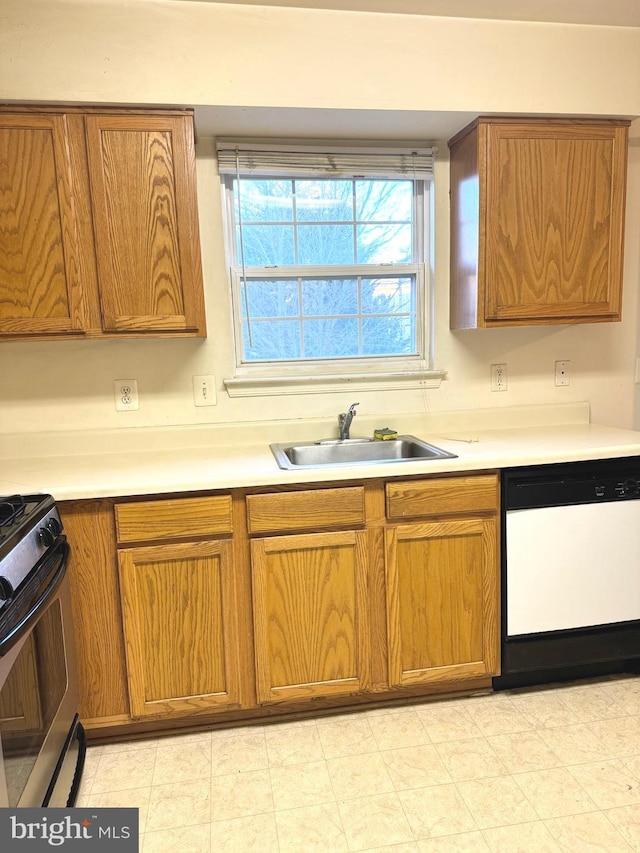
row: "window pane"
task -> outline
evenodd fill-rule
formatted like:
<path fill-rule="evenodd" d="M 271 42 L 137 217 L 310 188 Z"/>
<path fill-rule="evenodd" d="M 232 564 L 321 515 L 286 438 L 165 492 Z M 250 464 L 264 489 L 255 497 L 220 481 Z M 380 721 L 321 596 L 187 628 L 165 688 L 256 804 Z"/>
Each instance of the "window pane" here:
<path fill-rule="evenodd" d="M 250 318 L 257 318 L 297 316 L 299 311 L 298 285 L 297 280 L 248 280 L 244 285 L 246 289 L 246 300 L 241 292 L 241 311 L 243 319 L 247 316 L 247 302 Z"/>
<path fill-rule="evenodd" d="M 293 220 L 293 182 L 289 180 L 271 180 L 267 179 L 257 180 L 241 178 L 240 197 L 240 206 L 243 224 L 254 222 L 280 222 Z M 238 221 L 238 196 L 236 179 L 234 183 L 235 215 Z"/>
<path fill-rule="evenodd" d="M 259 321 L 251 321 L 251 343 L 250 343 L 247 323 L 243 321 L 244 361 L 269 361 L 299 359 L 301 355 L 300 346 L 299 322 L 295 320 L 291 321 L 285 320 Z"/>
<path fill-rule="evenodd" d="M 362 279 L 362 313 L 410 313 L 414 311 L 414 288 L 415 280 L 408 278 L 384 278 L 380 279 Z"/>
<path fill-rule="evenodd" d="M 299 225 L 298 230 L 299 264 L 308 264 L 327 265 L 334 264 L 354 264 L 353 228 L 349 225 L 320 225 Z"/>
<path fill-rule="evenodd" d="M 413 184 L 412 180 L 360 180 L 355 182 L 356 186 L 356 216 L 357 220 L 392 221 L 412 222 Z"/>
<path fill-rule="evenodd" d="M 358 327 L 358 320 L 354 318 L 340 318 L 338 319 L 309 320 L 303 321 L 304 343 L 304 354 L 306 358 L 329 358 L 346 357 L 358 355 L 359 344 Z"/>
<path fill-rule="evenodd" d="M 408 263 L 412 261 L 412 227 L 409 223 L 405 225 L 357 225 L 357 263 Z"/>
<path fill-rule="evenodd" d="M 346 181 L 332 180 L 295 180 L 296 202 L 296 218 L 300 221 L 353 221 L 353 184 L 351 180 Z"/>
<path fill-rule="evenodd" d="M 304 280 L 302 286 L 302 312 L 305 316 L 314 315 L 356 314 L 358 309 L 357 282 L 351 279 L 340 279 L 336 280 Z"/>
<path fill-rule="evenodd" d="M 416 353 L 414 326 L 411 317 L 371 317 L 363 319 L 362 328 L 362 355 L 373 355 L 412 354 Z"/>
<path fill-rule="evenodd" d="M 246 266 L 291 265 L 295 262 L 294 247 L 294 230 L 292 225 L 243 225 L 244 261 Z M 238 249 L 238 262 L 242 264 L 242 257 Z M 238 230 L 237 239 L 240 247 L 240 235 Z"/>

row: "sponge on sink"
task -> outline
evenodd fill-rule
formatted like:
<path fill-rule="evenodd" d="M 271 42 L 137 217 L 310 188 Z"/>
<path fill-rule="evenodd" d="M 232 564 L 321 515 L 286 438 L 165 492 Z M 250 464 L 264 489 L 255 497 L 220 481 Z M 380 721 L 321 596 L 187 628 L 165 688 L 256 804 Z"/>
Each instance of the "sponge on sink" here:
<path fill-rule="evenodd" d="M 394 430 L 387 427 L 383 428 L 375 429 L 373 434 L 375 440 L 387 440 L 394 439 L 398 437 L 398 433 Z"/>

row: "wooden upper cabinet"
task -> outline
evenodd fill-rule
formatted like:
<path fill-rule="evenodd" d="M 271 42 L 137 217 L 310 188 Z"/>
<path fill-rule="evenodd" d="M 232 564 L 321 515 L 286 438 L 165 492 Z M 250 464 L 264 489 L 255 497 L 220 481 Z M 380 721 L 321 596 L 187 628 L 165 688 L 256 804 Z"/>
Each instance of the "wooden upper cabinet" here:
<path fill-rule="evenodd" d="M 628 122 L 615 120 L 513 119 L 480 118 L 451 140 L 451 328 L 464 328 L 611 321 L 620 320 Z"/>
<path fill-rule="evenodd" d="M 68 128 L 65 115 L 6 114 L 0 114 L 0 336 L 10 336 L 65 334 L 82 332 L 85 326 L 85 314 L 79 279 L 78 240 L 69 154 Z"/>
<path fill-rule="evenodd" d="M 103 327 L 106 332 L 172 332 L 205 335 L 204 310 L 196 193 L 193 123 L 190 116 L 155 116 L 148 115 L 91 115 L 86 118 L 87 151 L 93 210 L 98 281 Z"/>

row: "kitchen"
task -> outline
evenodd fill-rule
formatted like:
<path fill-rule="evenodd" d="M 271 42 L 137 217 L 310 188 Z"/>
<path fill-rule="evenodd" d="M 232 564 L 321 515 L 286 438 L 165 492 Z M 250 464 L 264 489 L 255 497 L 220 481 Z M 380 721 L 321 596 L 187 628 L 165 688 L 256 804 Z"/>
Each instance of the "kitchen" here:
<path fill-rule="evenodd" d="M 434 366 L 448 372 L 438 389 L 359 389 L 360 422 L 385 427 L 390 412 L 418 416 L 455 413 L 490 409 L 498 426 L 510 424 L 511 406 L 589 403 L 591 422 L 626 429 L 638 429 L 635 375 L 637 351 L 640 180 L 636 123 L 632 124 L 628 174 L 622 323 L 450 332 L 448 318 L 448 169 L 446 140 L 479 114 L 610 115 L 633 118 L 640 114 L 638 28 L 446 18 L 179 2 L 123 4 L 120 18 L 107 3 L 8 3 L 3 35 L 2 98 L 7 101 L 98 104 L 189 105 L 196 107 L 198 195 L 208 331 L 207 339 L 6 343 L 2 350 L 0 445 L 3 457 L 27 457 L 44 424 L 55 424 L 62 446 L 85 431 L 243 424 L 308 419 L 328 424 L 354 400 L 350 392 L 231 398 L 222 384 L 234 371 L 229 300 L 213 135 L 326 136 L 328 127 L 337 138 L 424 139 L 437 142 L 436 175 Z M 112 383 L 123 376 L 138 380 L 140 409 L 116 413 Z M 217 406 L 194 406 L 192 376 L 215 375 Z M 508 365 L 508 389 L 503 395 L 490 391 L 490 364 Z M 570 385 L 556 387 L 554 373 L 558 359 L 571 363 Z M 384 74 L 380 73 L 380 53 L 384 53 Z M 319 59 L 310 64 L 314 45 Z"/>

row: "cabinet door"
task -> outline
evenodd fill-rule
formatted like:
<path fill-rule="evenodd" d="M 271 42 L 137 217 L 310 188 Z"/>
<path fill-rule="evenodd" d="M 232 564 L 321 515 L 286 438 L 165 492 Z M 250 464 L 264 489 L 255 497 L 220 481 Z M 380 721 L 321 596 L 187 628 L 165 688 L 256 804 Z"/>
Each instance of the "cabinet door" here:
<path fill-rule="evenodd" d="M 237 707 L 239 674 L 236 593 L 232 562 L 232 542 L 227 540 L 125 549 L 118 552 L 131 712 L 133 717 L 179 715 Z"/>
<path fill-rule="evenodd" d="M 27 114 L 0 114 L 0 171 L 3 179 L 0 197 L 0 335 L 61 334 L 84 331 L 85 309 L 80 290 L 78 246 L 66 119 L 64 115 Z"/>
<path fill-rule="evenodd" d="M 498 610 L 499 572 L 497 557 L 497 523 L 495 519 L 471 518 L 471 519 L 401 525 L 386 531 L 389 656 L 389 678 L 391 686 L 406 686 L 492 675 L 498 672 L 499 644 Z"/>
<path fill-rule="evenodd" d="M 565 123 L 529 125 L 525 123 L 487 124 L 485 239 L 486 243 L 484 263 L 486 321 L 496 321 L 620 319 L 627 134 L 625 127 Z"/>
<path fill-rule="evenodd" d="M 366 689 L 370 681 L 370 655 L 367 587 L 367 534 L 363 531 L 343 532 L 263 538 L 252 542 L 253 602 L 258 702 L 264 703 L 353 693 Z"/>
<path fill-rule="evenodd" d="M 195 161 L 192 118 L 188 116 L 146 116 L 93 115 L 86 118 L 88 156 L 103 329 L 108 332 L 157 332 L 205 335 L 202 277 L 196 196 Z"/>

